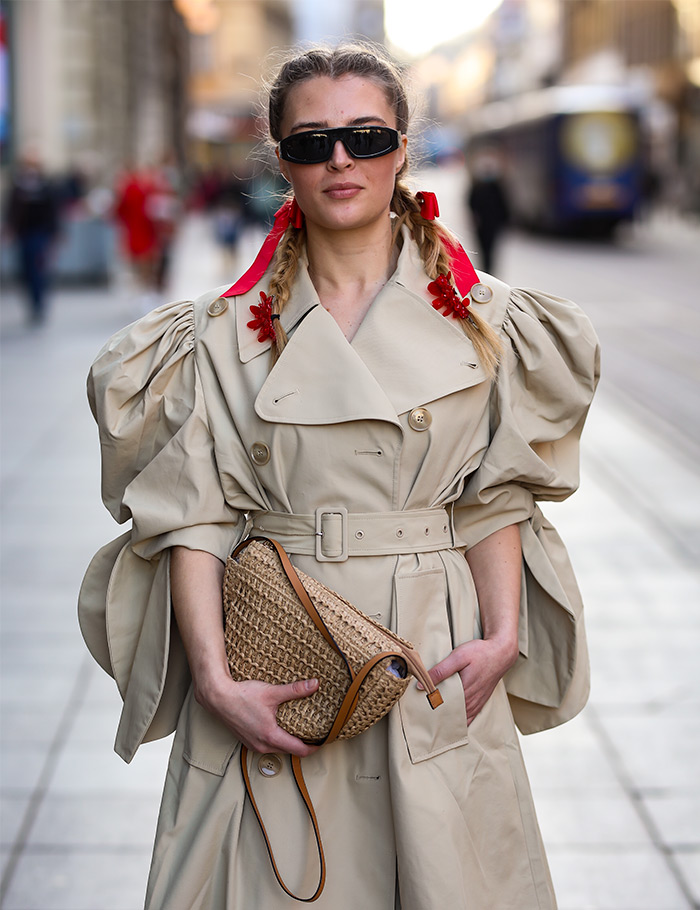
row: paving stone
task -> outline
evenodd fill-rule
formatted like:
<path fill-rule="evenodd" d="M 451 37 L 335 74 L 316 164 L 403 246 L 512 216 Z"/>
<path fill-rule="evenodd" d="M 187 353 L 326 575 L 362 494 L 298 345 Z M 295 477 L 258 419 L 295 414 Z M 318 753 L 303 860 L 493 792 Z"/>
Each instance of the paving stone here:
<path fill-rule="evenodd" d="M 613 850 L 609 848 L 602 850 L 588 850 L 550 849 L 549 861 L 560 910 L 690 910 L 690 905 L 664 861 L 653 848 L 641 849 Z"/>
<path fill-rule="evenodd" d="M 657 714 L 618 716 L 614 718 L 601 717 L 601 722 L 619 755 L 633 786 L 639 789 L 664 787 L 671 783 L 676 788 L 689 789 L 697 787 L 700 764 L 700 713 L 689 711 L 670 714 Z"/>
<path fill-rule="evenodd" d="M 162 740 L 141 747 L 132 762 L 128 765 L 113 751 L 111 740 L 98 745 L 70 743 L 61 751 L 49 788 L 50 794 L 80 796 L 97 794 L 143 792 L 159 796 L 162 790 L 170 748 L 170 740 Z"/>
<path fill-rule="evenodd" d="M 28 846 L 31 850 L 58 848 L 94 849 L 101 848 L 152 848 L 160 800 L 160 793 L 152 794 L 123 792 L 118 795 L 99 793 L 91 795 L 48 795 L 43 800 L 27 840 Z"/>
<path fill-rule="evenodd" d="M 642 793 L 642 799 L 645 807 L 651 816 L 664 843 L 672 847 L 694 847 L 700 850 L 700 782 L 695 790 L 670 789 L 663 793 Z"/>
<path fill-rule="evenodd" d="M 2 793 L 0 797 L 0 847 L 6 850 L 13 845 L 20 829 L 30 802 L 30 796 L 26 794 L 14 794 Z"/>
<path fill-rule="evenodd" d="M 608 758 L 586 720 L 585 713 L 562 727 L 520 738 L 531 785 L 536 795 L 553 790 L 575 793 L 605 790 L 614 793 L 619 791 L 620 785 Z"/>
<path fill-rule="evenodd" d="M 542 835 L 547 847 L 560 847 L 573 848 L 585 846 L 590 847 L 654 847 L 650 836 L 628 796 L 592 791 L 580 792 L 575 794 L 538 790 L 536 804 Z"/>
<path fill-rule="evenodd" d="M 141 849 L 128 851 L 103 849 L 96 851 L 69 849 L 59 851 L 47 850 L 25 851 L 20 859 L 3 905 L 3 910 L 134 910 L 142 906 L 150 860 L 151 850 Z"/>
<path fill-rule="evenodd" d="M 700 905 L 700 850 L 694 851 L 682 852 L 680 851 L 674 852 L 674 859 L 680 868 L 691 893 L 695 908 Z"/>

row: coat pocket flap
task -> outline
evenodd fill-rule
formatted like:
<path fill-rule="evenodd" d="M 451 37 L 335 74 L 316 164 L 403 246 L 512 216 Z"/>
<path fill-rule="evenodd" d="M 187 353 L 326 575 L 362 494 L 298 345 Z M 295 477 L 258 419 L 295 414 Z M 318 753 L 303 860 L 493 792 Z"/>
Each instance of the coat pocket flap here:
<path fill-rule="evenodd" d="M 223 776 L 233 755 L 239 750 L 240 743 L 231 730 L 201 706 L 194 697 L 193 691 L 191 687 L 183 709 L 183 717 L 185 725 L 185 736 L 183 756 L 189 765 L 219 776 Z"/>
<path fill-rule="evenodd" d="M 415 646 L 428 669 L 451 652 L 453 647 L 447 608 L 447 590 L 444 570 L 440 568 L 424 570 L 395 576 L 397 632 Z M 416 764 L 468 742 L 467 721 L 464 694 L 459 676 L 455 674 L 440 684 L 439 689 L 444 703 L 433 711 L 428 704 L 425 691 L 417 689 L 413 680 L 399 703 L 401 722 L 411 761 Z"/>

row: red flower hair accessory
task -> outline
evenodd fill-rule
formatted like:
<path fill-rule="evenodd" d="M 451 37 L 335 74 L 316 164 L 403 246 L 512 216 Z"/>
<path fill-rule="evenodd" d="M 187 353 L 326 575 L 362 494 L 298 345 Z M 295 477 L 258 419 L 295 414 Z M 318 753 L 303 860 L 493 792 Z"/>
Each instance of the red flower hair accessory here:
<path fill-rule="evenodd" d="M 275 334 L 273 324 L 273 318 L 279 318 L 277 314 L 272 314 L 272 309 L 273 297 L 266 295 L 262 290 L 259 295 L 261 303 L 257 306 L 253 304 L 249 308 L 252 314 L 255 318 L 247 323 L 248 327 L 254 330 L 258 330 L 257 340 L 262 343 L 268 338 L 273 341 L 275 340 Z"/>
<path fill-rule="evenodd" d="M 451 315 L 455 318 L 467 318 L 468 314 L 469 300 L 460 298 L 453 285 L 451 279 L 451 272 L 445 274 L 441 274 L 433 281 L 428 286 L 428 291 L 432 294 L 438 295 L 432 302 L 433 307 L 438 310 L 444 309 L 446 311 L 443 315 Z"/>

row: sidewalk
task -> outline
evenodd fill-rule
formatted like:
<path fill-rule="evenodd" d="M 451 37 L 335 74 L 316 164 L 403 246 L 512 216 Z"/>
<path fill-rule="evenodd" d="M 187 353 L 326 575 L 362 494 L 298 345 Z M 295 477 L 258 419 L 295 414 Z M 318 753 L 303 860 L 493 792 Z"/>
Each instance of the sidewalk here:
<path fill-rule="evenodd" d="M 84 378 L 90 361 L 111 332 L 135 317 L 131 303 L 120 292 L 93 290 L 57 294 L 50 324 L 34 333 L 22 329 L 16 298 L 7 293 L 3 311 L 2 372 L 2 810 L 0 836 L 4 874 L 1 910 L 140 910 L 169 742 L 146 745 L 128 767 L 111 750 L 120 704 L 115 685 L 87 655 L 76 624 L 75 603 L 82 573 L 95 550 L 119 532 L 100 503 L 96 431 L 85 401 Z M 561 910 L 683 910 L 700 907 L 700 691 L 697 656 L 700 652 L 700 470 L 648 435 L 646 428 L 620 410 L 603 387 L 591 414 L 584 442 L 582 491 L 569 502 L 544 507 L 568 544 L 586 601 L 593 674 L 592 700 L 581 716 L 562 728 L 522 740 Z M 189 296 L 224 279 L 202 223 L 193 220 L 181 238 L 183 271 L 173 276 L 172 297 Z M 652 481 L 664 471 L 664 497 Z"/>

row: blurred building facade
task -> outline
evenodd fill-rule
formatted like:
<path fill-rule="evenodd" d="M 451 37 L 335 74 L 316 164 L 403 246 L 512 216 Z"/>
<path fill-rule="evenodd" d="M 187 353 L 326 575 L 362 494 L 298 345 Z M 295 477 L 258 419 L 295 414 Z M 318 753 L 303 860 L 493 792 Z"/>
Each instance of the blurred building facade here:
<path fill-rule="evenodd" d="M 335 42 L 340 38 L 360 37 L 381 43 L 384 37 L 383 0 L 261 0 L 175 0 L 175 6 L 182 14 L 191 32 L 191 72 L 189 88 L 191 111 L 188 122 L 193 160 L 201 167 L 231 165 L 242 169 L 262 132 L 259 120 L 262 82 L 267 78 L 284 51 L 292 45 L 314 42 Z"/>
<path fill-rule="evenodd" d="M 185 152 L 185 116 L 187 99 L 188 34 L 183 21 L 170 0 L 30 0 L 3 0 L 9 59 L 9 102 L 10 126 L 5 163 L 9 163 L 30 146 L 52 171 L 65 171 L 77 165 L 89 171 L 94 180 L 108 180 L 125 163 L 144 164 L 161 160 L 167 154 L 183 160 Z"/>
<path fill-rule="evenodd" d="M 700 207 L 700 4 L 697 0 L 504 0 L 479 30 L 436 49 L 416 64 L 419 86 L 429 105 L 428 117 L 461 125 L 462 134 L 468 131 L 469 113 L 487 104 L 557 85 L 609 85 L 623 87 L 635 96 L 647 122 L 655 167 L 684 189 L 677 192 L 680 197 L 690 187 L 690 195 Z"/>

